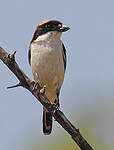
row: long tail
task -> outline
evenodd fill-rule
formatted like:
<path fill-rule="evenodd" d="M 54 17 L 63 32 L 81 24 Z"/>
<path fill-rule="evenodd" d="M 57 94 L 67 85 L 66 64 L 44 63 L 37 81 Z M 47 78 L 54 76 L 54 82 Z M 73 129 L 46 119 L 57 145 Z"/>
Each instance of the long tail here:
<path fill-rule="evenodd" d="M 44 108 L 43 109 L 43 132 L 45 135 L 49 135 L 51 133 L 52 129 L 52 117 L 50 113 Z"/>

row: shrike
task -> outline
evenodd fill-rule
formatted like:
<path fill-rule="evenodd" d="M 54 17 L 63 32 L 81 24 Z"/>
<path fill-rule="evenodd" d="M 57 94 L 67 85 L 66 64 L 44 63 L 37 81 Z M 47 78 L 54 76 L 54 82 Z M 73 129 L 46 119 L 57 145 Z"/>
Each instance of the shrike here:
<path fill-rule="evenodd" d="M 41 22 L 38 26 L 37 26 L 30 44 L 29 53 L 29 63 L 32 69 L 32 73 L 36 82 L 39 82 L 41 87 L 42 87 L 45 85 L 46 85 L 46 89 L 45 94 L 52 104 L 53 103 L 54 103 L 59 106 L 59 97 L 60 91 L 64 78 L 65 71 L 66 67 L 66 50 L 60 38 L 61 38 L 62 32 L 69 30 L 69 27 L 68 27 L 64 25 L 60 22 L 56 20 L 49 20 Z M 43 131 L 45 135 L 49 135 L 51 133 L 52 129 L 52 117 L 50 113 L 45 109 L 47 108 L 43 108 Z"/>

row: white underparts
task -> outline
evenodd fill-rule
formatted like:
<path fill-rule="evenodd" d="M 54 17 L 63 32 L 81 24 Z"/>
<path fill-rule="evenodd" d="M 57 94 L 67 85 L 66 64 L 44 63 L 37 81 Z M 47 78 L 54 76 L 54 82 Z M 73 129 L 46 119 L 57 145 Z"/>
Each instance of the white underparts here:
<path fill-rule="evenodd" d="M 41 81 L 39 82 L 43 85 L 42 86 L 46 85 L 46 94 L 49 99 L 53 102 L 57 98 L 56 93 L 56 91 L 60 89 L 62 85 L 64 78 L 64 65 L 62 53 L 63 49 L 62 43 L 60 39 L 61 34 L 57 32 L 52 31 L 47 34 L 42 35 L 35 40 L 31 45 L 31 62 L 32 72 L 36 81 Z"/>

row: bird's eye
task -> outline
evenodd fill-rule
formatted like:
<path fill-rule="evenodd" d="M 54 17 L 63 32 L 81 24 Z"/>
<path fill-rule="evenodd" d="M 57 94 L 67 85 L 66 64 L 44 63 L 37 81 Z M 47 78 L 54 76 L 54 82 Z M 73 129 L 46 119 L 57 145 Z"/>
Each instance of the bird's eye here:
<path fill-rule="evenodd" d="M 50 24 L 46 24 L 45 27 L 48 28 L 50 27 Z"/>
<path fill-rule="evenodd" d="M 50 24 L 46 24 L 45 27 L 47 28 L 51 28 L 53 26 Z"/>

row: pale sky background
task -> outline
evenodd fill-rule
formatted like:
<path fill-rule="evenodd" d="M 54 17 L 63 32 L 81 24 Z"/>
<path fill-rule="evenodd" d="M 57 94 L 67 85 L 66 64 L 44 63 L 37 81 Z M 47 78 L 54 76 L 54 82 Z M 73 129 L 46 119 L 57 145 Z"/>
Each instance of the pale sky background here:
<path fill-rule="evenodd" d="M 2 0 L 0 3 L 0 46 L 2 47 L 12 54 L 16 49 L 16 59 L 21 68 L 33 79 L 30 68 L 28 64 L 28 52 L 29 44 L 32 38 L 33 33 L 36 27 L 41 21 L 49 19 L 55 19 L 60 21 L 69 26 L 70 30 L 62 35 L 62 39 L 67 50 L 67 69 L 63 86 L 61 92 L 60 100 L 61 108 L 63 111 L 74 124 L 79 127 L 81 132 L 83 124 L 83 118 L 91 118 L 83 128 L 85 131 L 88 126 L 92 128 L 91 132 L 93 136 L 102 140 L 107 144 L 108 150 L 113 150 L 114 144 L 114 1 L 112 0 L 68 0 L 56 0 L 58 1 L 50 0 L 46 1 L 42 0 Z M 70 138 L 64 130 L 55 121 L 53 127 L 53 133 L 49 136 L 44 136 L 42 132 L 42 106 L 28 91 L 22 88 L 18 88 L 7 90 L 6 87 L 16 84 L 18 82 L 16 78 L 0 60 L 0 150 L 33 150 L 32 147 L 34 143 L 38 143 L 42 150 L 44 149 L 44 145 L 53 143 L 56 139 L 59 145 L 59 141 L 58 137 L 63 136 Z M 94 141 L 89 143 L 93 146 L 95 145 Z M 24 145 L 30 141 L 28 145 Z"/>

